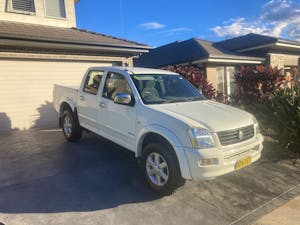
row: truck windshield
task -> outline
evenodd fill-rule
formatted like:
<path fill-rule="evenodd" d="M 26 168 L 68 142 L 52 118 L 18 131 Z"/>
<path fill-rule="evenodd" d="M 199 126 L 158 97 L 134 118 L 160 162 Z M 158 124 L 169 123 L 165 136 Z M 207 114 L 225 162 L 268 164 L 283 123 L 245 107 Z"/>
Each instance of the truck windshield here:
<path fill-rule="evenodd" d="M 204 100 L 205 98 L 196 88 L 183 77 L 179 75 L 157 74 L 132 74 L 131 77 L 145 105 L 146 104 L 160 104 L 176 102 L 180 102 L 195 101 Z"/>

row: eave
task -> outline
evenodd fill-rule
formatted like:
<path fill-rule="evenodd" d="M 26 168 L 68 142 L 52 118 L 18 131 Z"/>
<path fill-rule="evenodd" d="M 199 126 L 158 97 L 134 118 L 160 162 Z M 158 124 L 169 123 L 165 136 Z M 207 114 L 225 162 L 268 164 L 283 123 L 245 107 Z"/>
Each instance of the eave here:
<path fill-rule="evenodd" d="M 144 46 L 137 46 L 117 45 L 101 43 L 88 43 L 66 42 L 49 41 L 41 40 L 36 40 L 20 39 L 0 37 L 1 46 L 10 46 L 22 48 L 22 47 L 31 48 L 55 49 L 62 50 L 72 50 L 90 52 L 102 54 L 109 54 L 122 56 L 127 57 L 131 57 L 139 54 L 148 52 L 148 48 L 144 48 Z"/>
<path fill-rule="evenodd" d="M 263 49 L 277 49 L 294 50 L 299 50 L 300 48 L 300 44 L 299 42 L 289 41 L 282 40 L 278 40 L 277 42 L 270 43 L 268 44 L 255 46 L 243 49 L 237 50 L 236 51 L 241 53 L 246 52 Z"/>

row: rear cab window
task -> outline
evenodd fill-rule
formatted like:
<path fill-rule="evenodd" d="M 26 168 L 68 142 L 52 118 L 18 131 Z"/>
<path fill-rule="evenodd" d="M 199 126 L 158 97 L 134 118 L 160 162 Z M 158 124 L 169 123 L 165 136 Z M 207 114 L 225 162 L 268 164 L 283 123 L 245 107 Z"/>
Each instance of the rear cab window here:
<path fill-rule="evenodd" d="M 91 70 L 88 74 L 84 83 L 83 90 L 83 92 L 88 93 L 93 95 L 97 95 L 99 87 L 101 83 L 102 78 L 104 73 L 104 71 L 98 70 Z"/>

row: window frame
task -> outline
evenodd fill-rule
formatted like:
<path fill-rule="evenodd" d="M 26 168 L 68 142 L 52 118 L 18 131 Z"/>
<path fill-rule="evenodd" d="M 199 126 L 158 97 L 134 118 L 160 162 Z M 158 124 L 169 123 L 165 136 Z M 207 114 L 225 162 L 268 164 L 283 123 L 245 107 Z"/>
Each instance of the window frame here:
<path fill-rule="evenodd" d="M 43 0 L 44 6 L 44 13 L 45 17 L 54 19 L 67 20 L 67 14 L 65 0 L 60 0 L 58 1 L 63 1 L 64 5 L 64 9 L 65 17 L 61 17 L 51 16 L 47 15 L 47 10 L 46 1 L 48 0 Z"/>
<path fill-rule="evenodd" d="M 82 92 L 88 94 L 95 96 L 97 96 L 99 92 L 100 87 L 102 82 L 103 76 L 104 78 L 105 71 L 103 70 L 90 70 L 85 78 L 85 80 L 82 88 Z M 90 79 L 89 80 L 90 76 L 90 74 L 93 72 L 102 72 L 101 79 L 101 80 L 97 89 L 97 91 L 98 92 L 94 93 L 90 91 L 87 91 L 85 90 L 86 86 L 88 83 Z"/>
<path fill-rule="evenodd" d="M 33 4 L 33 8 L 34 10 L 33 12 L 29 11 L 20 10 L 14 9 L 13 4 L 13 0 L 6 0 L 6 12 L 10 13 L 14 13 L 28 15 L 36 15 L 35 0 L 31 0 Z"/>

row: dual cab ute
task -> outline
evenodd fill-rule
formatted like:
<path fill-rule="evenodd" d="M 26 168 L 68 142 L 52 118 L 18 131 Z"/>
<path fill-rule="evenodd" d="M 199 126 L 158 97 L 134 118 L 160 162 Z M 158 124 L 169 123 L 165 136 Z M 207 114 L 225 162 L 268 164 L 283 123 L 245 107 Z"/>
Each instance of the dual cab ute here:
<path fill-rule="evenodd" d="M 153 189 L 163 194 L 170 194 L 183 185 L 186 179 L 210 179 L 237 170 L 250 164 L 260 158 L 262 147 L 263 137 L 260 133 L 258 123 L 252 115 L 244 111 L 223 104 L 208 100 L 181 75 L 169 71 L 140 68 L 102 67 L 96 67 L 88 69 L 79 88 L 74 88 L 55 85 L 54 90 L 54 101 L 65 138 L 69 141 L 76 141 L 80 139 L 84 128 L 108 139 L 134 152 L 136 157 L 140 159 L 147 181 Z"/>

